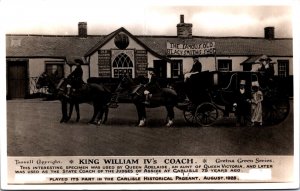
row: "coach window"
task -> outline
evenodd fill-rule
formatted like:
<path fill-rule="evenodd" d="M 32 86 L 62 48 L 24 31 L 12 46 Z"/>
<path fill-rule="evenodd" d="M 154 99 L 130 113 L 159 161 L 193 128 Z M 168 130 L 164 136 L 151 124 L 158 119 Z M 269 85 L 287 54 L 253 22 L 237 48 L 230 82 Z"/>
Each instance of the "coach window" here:
<path fill-rule="evenodd" d="M 124 74 L 130 75 L 128 76 L 133 77 L 133 64 L 130 58 L 124 53 L 120 53 L 115 59 L 113 62 L 112 73 L 113 71 L 113 77 L 116 78 Z"/>
<path fill-rule="evenodd" d="M 182 65 L 183 61 L 181 60 L 173 60 L 173 62 L 171 64 L 171 77 L 174 78 L 180 78 L 183 74 L 183 67 Z"/>
<path fill-rule="evenodd" d="M 63 78 L 64 76 L 64 63 L 62 62 L 47 62 L 46 60 L 45 65 L 45 72 L 50 75 L 54 75 L 59 78 Z"/>
<path fill-rule="evenodd" d="M 219 59 L 218 62 L 218 71 L 232 71 L 232 60 L 230 59 Z"/>
<path fill-rule="evenodd" d="M 288 75 L 288 73 L 289 69 L 288 71 L 289 61 L 287 60 L 279 60 L 277 61 L 278 63 L 278 76 L 281 77 L 287 77 Z"/>

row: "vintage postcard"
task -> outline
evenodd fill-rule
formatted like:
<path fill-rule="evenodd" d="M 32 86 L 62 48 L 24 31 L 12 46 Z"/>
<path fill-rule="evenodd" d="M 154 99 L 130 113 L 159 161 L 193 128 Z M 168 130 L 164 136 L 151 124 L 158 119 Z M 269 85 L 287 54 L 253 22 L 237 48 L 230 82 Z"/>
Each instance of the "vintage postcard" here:
<path fill-rule="evenodd" d="M 9 190 L 40 189 L 66 190 L 75 189 L 101 190 L 114 189 L 150 190 L 181 189 L 294 189 L 299 187 L 299 61 L 299 32 L 295 17 L 300 10 L 299 1 L 261 1 L 257 2 L 185 1 L 162 2 L 154 1 L 103 1 L 4 0 L 0 1 L 2 22 L 1 37 L 2 80 L 3 121 L 1 131 L 1 189 Z"/>

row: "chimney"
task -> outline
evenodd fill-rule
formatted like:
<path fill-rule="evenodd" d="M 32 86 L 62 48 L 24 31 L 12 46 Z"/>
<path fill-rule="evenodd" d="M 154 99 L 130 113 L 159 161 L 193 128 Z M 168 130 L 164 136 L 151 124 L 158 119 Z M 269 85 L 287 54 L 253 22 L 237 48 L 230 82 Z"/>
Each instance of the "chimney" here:
<path fill-rule="evenodd" d="M 184 15 L 180 15 L 180 22 L 181 23 L 177 24 L 177 36 L 180 38 L 192 38 L 192 24 L 190 23 L 184 23 Z"/>
<path fill-rule="evenodd" d="M 86 38 L 87 36 L 87 22 L 79 22 L 78 25 L 78 36 L 81 38 Z"/>
<path fill-rule="evenodd" d="M 180 15 L 180 23 L 184 23 L 184 15 Z"/>
<path fill-rule="evenodd" d="M 265 27 L 264 30 L 265 34 L 264 32 L 265 36 L 265 39 L 267 39 L 271 40 L 275 38 L 275 28 L 273 27 Z"/>

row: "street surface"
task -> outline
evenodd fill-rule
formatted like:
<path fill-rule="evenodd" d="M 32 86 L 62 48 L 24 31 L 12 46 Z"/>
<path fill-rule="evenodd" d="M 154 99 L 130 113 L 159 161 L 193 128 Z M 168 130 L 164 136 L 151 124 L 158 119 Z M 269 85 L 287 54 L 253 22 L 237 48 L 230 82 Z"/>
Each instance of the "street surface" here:
<path fill-rule="evenodd" d="M 33 99 L 31 100 L 7 100 L 7 146 L 8 156 L 139 156 L 190 155 L 293 155 L 294 145 L 293 137 L 294 133 L 293 128 L 293 103 L 291 100 L 291 111 L 287 119 L 279 125 L 262 127 L 235 127 L 234 120 L 228 120 L 220 119 L 216 125 L 209 127 L 194 127 L 188 126 L 183 117 L 182 111 L 175 109 L 175 126 L 171 128 L 165 127 L 166 113 L 165 108 L 147 109 L 147 127 L 136 127 L 137 119 L 137 114 L 134 105 L 130 103 L 121 103 L 118 108 L 110 109 L 107 124 L 98 127 L 87 124 L 93 112 L 92 106 L 88 104 L 80 104 L 81 118 L 77 124 L 75 121 L 75 109 L 69 123 L 59 123 L 61 116 L 61 109 L 60 102 L 56 101 L 43 101 L 39 99 Z"/>

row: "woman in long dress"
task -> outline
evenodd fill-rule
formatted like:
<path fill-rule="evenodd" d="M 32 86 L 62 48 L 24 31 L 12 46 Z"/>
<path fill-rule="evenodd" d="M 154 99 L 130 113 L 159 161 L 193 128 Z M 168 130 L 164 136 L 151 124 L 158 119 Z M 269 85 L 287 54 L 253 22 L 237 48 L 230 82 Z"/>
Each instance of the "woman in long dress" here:
<path fill-rule="evenodd" d="M 252 87 L 253 93 L 252 91 L 251 108 L 251 119 L 252 125 L 254 125 L 259 124 L 257 125 L 262 126 L 262 108 L 263 94 L 259 89 L 259 84 L 256 80 L 255 82 L 252 82 Z"/>

